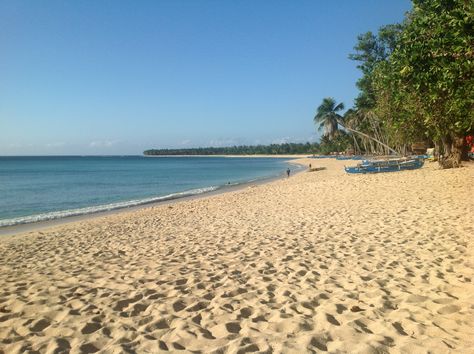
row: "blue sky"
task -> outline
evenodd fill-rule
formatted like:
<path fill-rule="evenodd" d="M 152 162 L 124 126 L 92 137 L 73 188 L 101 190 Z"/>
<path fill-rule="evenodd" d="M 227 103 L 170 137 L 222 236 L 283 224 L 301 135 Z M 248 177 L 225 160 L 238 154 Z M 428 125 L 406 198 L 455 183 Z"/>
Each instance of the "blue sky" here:
<path fill-rule="evenodd" d="M 355 83 L 360 74 L 348 56 L 356 42 L 357 35 L 389 23 L 400 22 L 412 5 L 406 0 L 277 1 L 231 0 L 107 1 L 42 1 L 2 0 L 0 7 L 0 155 L 33 154 L 137 154 L 148 148 L 214 146 L 314 140 L 317 136 L 312 120 L 316 108 L 324 97 L 331 96 L 351 107 L 357 93 Z"/>

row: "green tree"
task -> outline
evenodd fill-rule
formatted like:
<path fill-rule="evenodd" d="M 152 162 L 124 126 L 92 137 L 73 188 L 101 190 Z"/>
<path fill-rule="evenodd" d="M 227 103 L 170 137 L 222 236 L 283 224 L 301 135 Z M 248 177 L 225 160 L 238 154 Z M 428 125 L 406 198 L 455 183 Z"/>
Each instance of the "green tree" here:
<path fill-rule="evenodd" d="M 472 1 L 458 0 L 413 0 L 414 8 L 409 14 L 396 46 L 390 57 L 387 65 L 380 69 L 378 76 L 379 94 L 388 94 L 390 103 L 396 108 L 406 112 L 411 110 L 413 114 L 400 114 L 393 117 L 394 125 L 401 129 L 423 125 L 426 134 L 432 139 L 441 143 L 446 158 L 440 161 L 443 167 L 455 167 L 460 165 L 464 136 L 473 130 L 474 124 L 474 7 Z"/>
<path fill-rule="evenodd" d="M 344 104 L 340 103 L 336 104 L 335 98 L 328 97 L 324 98 L 321 104 L 317 109 L 316 114 L 314 118 L 314 122 L 317 126 L 319 131 L 324 130 L 324 136 L 327 136 L 330 140 L 334 138 L 338 129 L 338 122 L 342 120 L 342 116 L 338 112 L 344 109 Z"/>
<path fill-rule="evenodd" d="M 373 73 L 376 67 L 382 62 L 387 60 L 395 48 L 398 38 L 403 27 L 403 24 L 392 24 L 381 27 L 378 33 L 374 34 L 370 31 L 360 35 L 357 38 L 357 42 L 354 48 L 355 53 L 349 54 L 349 59 L 359 62 L 358 67 L 362 72 L 362 77 L 358 80 L 356 84 L 360 91 L 358 96 L 355 101 L 356 109 L 372 109 L 376 103 L 376 99 L 373 86 Z"/>
<path fill-rule="evenodd" d="M 319 149 L 322 154 L 328 154 L 332 152 L 341 152 L 346 150 L 351 147 L 351 136 L 342 130 L 339 130 L 331 140 L 328 135 L 324 135 L 321 139 L 320 145 Z"/>
<path fill-rule="evenodd" d="M 399 153 L 405 153 L 407 142 L 399 139 L 399 135 L 395 134 L 389 123 L 388 119 L 391 115 L 386 115 L 386 111 L 379 110 L 380 98 L 376 90 L 379 86 L 377 74 L 379 67 L 387 64 L 391 55 L 396 47 L 398 39 L 403 28 L 403 24 L 392 24 L 381 27 L 377 34 L 369 32 L 358 36 L 357 42 L 354 48 L 355 52 L 349 55 L 350 59 L 359 62 L 358 67 L 362 72 L 362 77 L 356 82 L 360 92 L 356 99 L 354 108 L 347 111 L 345 115 L 346 129 L 352 129 L 357 133 L 357 139 L 354 135 L 354 145 L 356 150 L 360 149 L 368 153 L 381 154 L 387 154 L 396 150 L 388 147 L 390 146 L 395 147 Z"/>

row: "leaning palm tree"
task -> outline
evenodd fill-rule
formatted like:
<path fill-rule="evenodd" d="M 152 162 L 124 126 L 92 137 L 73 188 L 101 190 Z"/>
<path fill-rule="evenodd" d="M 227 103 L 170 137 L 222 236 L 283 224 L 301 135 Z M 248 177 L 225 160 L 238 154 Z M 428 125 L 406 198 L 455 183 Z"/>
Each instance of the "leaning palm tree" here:
<path fill-rule="evenodd" d="M 329 98 L 324 98 L 322 104 L 317 108 L 317 112 L 314 121 L 317 126 L 319 123 L 318 130 L 322 130 L 324 127 L 324 135 L 328 137 L 331 140 L 336 134 L 338 130 L 338 124 L 348 131 L 362 136 L 367 139 L 374 141 L 384 147 L 390 152 L 398 155 L 399 153 L 383 142 L 376 138 L 351 127 L 350 124 L 346 124 L 342 116 L 337 113 L 339 111 L 344 109 L 343 103 L 336 104 L 335 98 L 327 97 Z"/>
<path fill-rule="evenodd" d="M 397 155 L 401 154 L 389 146 L 373 111 L 368 111 L 361 109 L 357 110 L 349 109 L 344 116 L 344 120 L 338 120 L 338 123 L 348 131 L 359 136 L 363 139 L 364 146 L 368 142 L 373 153 L 378 151 L 387 154 L 392 153 Z M 386 151 L 380 151 L 376 146 L 383 147 Z M 374 142 L 378 145 L 373 146 L 372 142 Z M 360 131 L 365 129 L 366 133 Z"/>
<path fill-rule="evenodd" d="M 360 124 L 360 116 L 357 111 L 353 110 L 355 109 L 349 108 L 344 114 L 344 119 L 345 127 L 354 128 L 358 127 Z M 361 149 L 355 134 L 351 133 L 350 135 L 352 136 L 353 142 L 354 150 L 356 154 L 361 154 Z M 365 141 L 361 141 L 364 143 L 364 148 L 365 146 Z M 365 150 L 367 151 L 367 147 Z"/>
<path fill-rule="evenodd" d="M 338 130 L 338 125 L 339 121 L 342 121 L 342 116 L 337 113 L 345 108 L 343 103 L 336 104 L 335 98 L 327 97 L 329 98 L 324 98 L 322 104 L 318 107 L 314 120 L 315 123 L 318 127 L 319 132 L 324 129 L 324 135 L 328 137 L 330 140 L 334 138 Z"/>

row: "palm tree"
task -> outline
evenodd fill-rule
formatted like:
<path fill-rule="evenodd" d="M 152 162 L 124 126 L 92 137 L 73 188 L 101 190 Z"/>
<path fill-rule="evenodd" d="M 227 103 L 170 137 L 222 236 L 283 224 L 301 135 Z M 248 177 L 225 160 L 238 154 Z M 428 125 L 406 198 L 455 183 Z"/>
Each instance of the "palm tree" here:
<path fill-rule="evenodd" d="M 345 127 L 352 128 L 357 128 L 360 124 L 360 117 L 357 111 L 352 108 L 349 108 L 344 114 L 344 118 L 343 118 L 345 125 Z M 352 136 L 353 142 L 354 150 L 356 154 L 361 154 L 361 149 L 354 133 L 349 134 Z M 365 141 L 363 141 L 363 142 L 365 146 Z"/>
<path fill-rule="evenodd" d="M 344 104 L 342 103 L 336 104 L 335 98 L 327 97 L 329 98 L 324 98 L 322 104 L 317 108 L 317 112 L 314 118 L 315 125 L 319 125 L 317 130 L 322 130 L 324 127 L 324 136 L 328 136 L 329 140 L 333 139 L 338 131 L 338 125 L 340 125 L 348 131 L 359 135 L 367 139 L 374 141 L 387 149 L 387 151 L 397 154 L 399 153 L 378 139 L 351 127 L 352 124 L 346 124 L 343 117 L 339 114 L 337 112 L 344 109 Z M 349 112 L 348 118 L 352 115 L 358 112 Z M 349 123 L 356 123 L 351 120 L 349 119 Z"/>
<path fill-rule="evenodd" d="M 365 152 L 378 153 L 387 154 L 391 153 L 398 154 L 400 153 L 393 149 L 388 144 L 388 140 L 373 111 L 364 109 L 350 109 L 345 113 L 343 121 L 338 120 L 339 125 L 343 126 L 348 131 L 352 133 L 354 138 L 354 143 L 357 144 L 354 134 L 359 135 L 365 148 Z M 373 144 L 375 141 L 376 145 Z"/>
<path fill-rule="evenodd" d="M 335 98 L 327 97 L 329 98 L 324 98 L 322 104 L 317 108 L 317 112 L 314 118 L 314 122 L 318 127 L 319 132 L 324 128 L 324 135 L 328 137 L 330 140 L 334 138 L 338 129 L 338 125 L 339 121 L 342 121 L 342 116 L 337 113 L 339 111 L 344 109 L 344 104 L 342 103 L 336 104 Z"/>

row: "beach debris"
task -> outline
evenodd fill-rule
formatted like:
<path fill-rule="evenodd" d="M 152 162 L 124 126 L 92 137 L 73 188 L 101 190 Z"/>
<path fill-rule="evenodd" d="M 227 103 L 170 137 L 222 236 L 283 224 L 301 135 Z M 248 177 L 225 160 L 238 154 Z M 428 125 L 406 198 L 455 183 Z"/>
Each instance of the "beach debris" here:
<path fill-rule="evenodd" d="M 310 172 L 314 172 L 324 170 L 326 170 L 326 167 L 313 167 L 315 168 L 311 168 L 307 171 Z"/>

